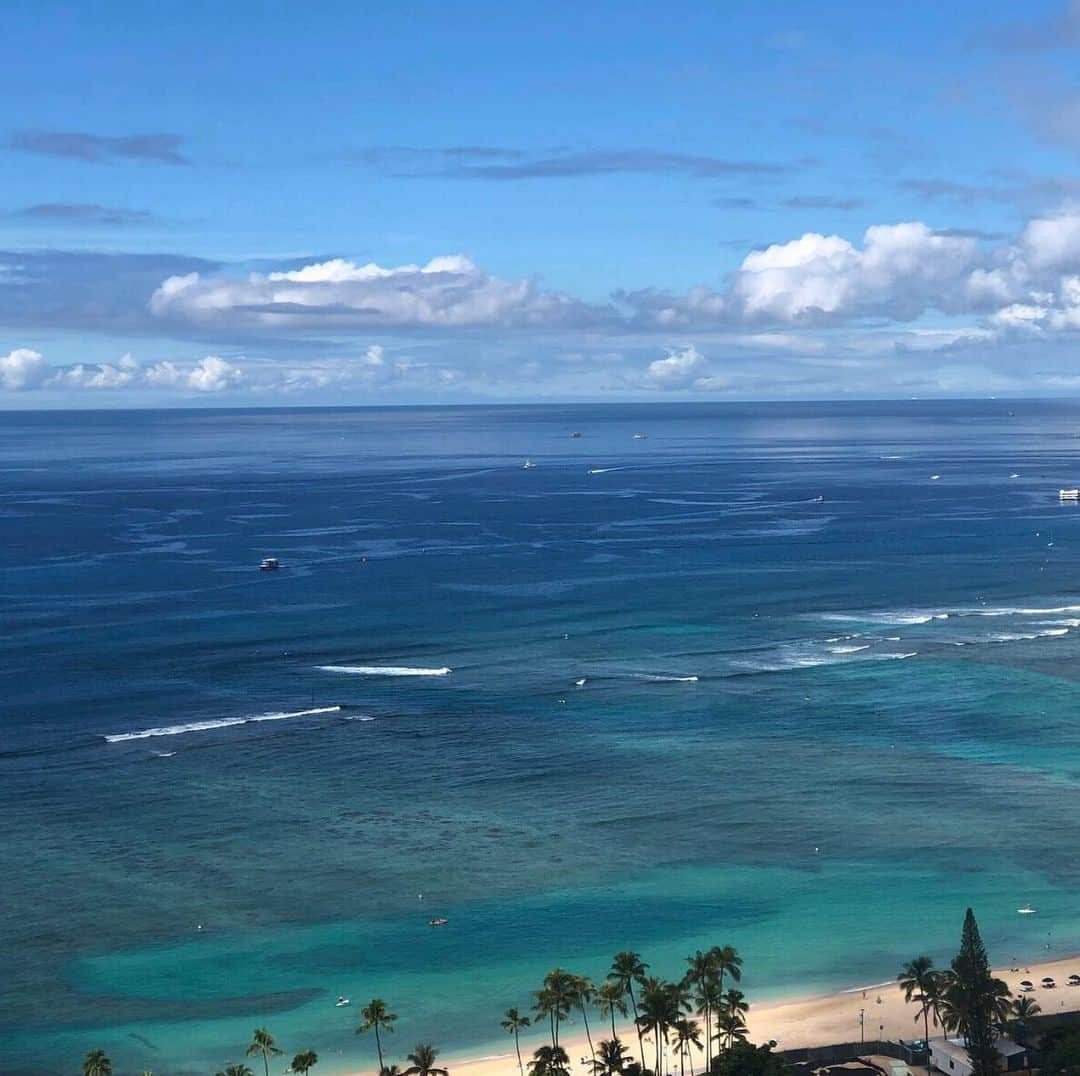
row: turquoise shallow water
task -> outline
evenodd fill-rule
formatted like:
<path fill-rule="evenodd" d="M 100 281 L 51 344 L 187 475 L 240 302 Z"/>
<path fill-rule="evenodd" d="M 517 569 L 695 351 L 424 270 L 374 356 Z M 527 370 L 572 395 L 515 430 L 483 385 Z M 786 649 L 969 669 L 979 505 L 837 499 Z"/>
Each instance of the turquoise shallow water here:
<path fill-rule="evenodd" d="M 393 1046 L 403 1054 L 420 1035 L 455 1053 L 505 1050 L 497 1020 L 557 962 L 600 977 L 616 949 L 633 946 L 667 975 L 697 946 L 729 942 L 745 953 L 751 998 L 883 981 L 918 950 L 946 957 L 970 902 L 998 959 L 1078 951 L 1080 708 L 1079 512 L 1055 496 L 1080 474 L 1080 407 L 992 403 L 11 415 L 1 425 L 0 834 L 5 858 L 0 948 L 17 955 L 0 987 L 0 1048 L 12 1073 L 68 1072 L 88 1047 L 106 1047 L 121 1072 L 209 1073 L 240 1053 L 253 1027 L 266 1023 L 290 1051 L 314 1046 L 327 1073 L 368 1064 L 370 1051 L 334 998 L 384 996 L 402 1016 Z M 266 554 L 282 559 L 276 575 L 253 570 Z M 385 674 L 400 669 L 453 669 L 445 676 Z"/>

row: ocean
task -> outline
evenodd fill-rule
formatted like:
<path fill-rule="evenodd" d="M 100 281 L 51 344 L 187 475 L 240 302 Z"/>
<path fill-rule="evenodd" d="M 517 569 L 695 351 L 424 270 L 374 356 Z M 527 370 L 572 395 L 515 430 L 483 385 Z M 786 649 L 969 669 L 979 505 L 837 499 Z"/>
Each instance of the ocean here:
<path fill-rule="evenodd" d="M 970 903 L 997 963 L 1080 952 L 1080 505 L 1058 503 L 1058 487 L 1080 485 L 1080 402 L 856 402 L 9 414 L 0 417 L 0 952 L 0 1069 L 21 1075 L 72 1072 L 88 1049 L 105 1048 L 119 1073 L 208 1074 L 241 1056 L 255 1026 L 268 1026 L 288 1053 L 315 1048 L 322 1076 L 373 1065 L 373 1043 L 354 1035 L 358 1005 L 380 996 L 401 1016 L 386 1052 L 397 1061 L 420 1039 L 458 1056 L 512 1050 L 498 1022 L 556 964 L 602 978 L 616 949 L 638 949 L 656 972 L 674 977 L 696 947 L 731 943 L 743 954 L 749 1000 L 879 983 L 921 951 L 947 961 Z"/>

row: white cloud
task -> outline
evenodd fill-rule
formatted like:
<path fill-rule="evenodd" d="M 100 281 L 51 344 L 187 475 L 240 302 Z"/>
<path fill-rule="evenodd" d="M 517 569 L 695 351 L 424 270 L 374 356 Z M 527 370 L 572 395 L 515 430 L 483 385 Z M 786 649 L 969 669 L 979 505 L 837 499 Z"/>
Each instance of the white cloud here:
<path fill-rule="evenodd" d="M 10 390 L 40 389 L 105 390 L 159 388 L 214 393 L 235 387 L 243 382 L 245 375 L 241 369 L 226 360 L 216 356 L 207 356 L 191 364 L 163 361 L 150 365 L 142 364 L 129 354 L 113 363 L 79 363 L 68 366 L 55 366 L 48 363 L 40 353 L 26 349 L 16 349 L 5 357 L 0 357 L 0 387 Z"/>
<path fill-rule="evenodd" d="M 687 387 L 702 371 L 705 364 L 704 358 L 692 344 L 678 351 L 673 351 L 665 358 L 652 361 L 648 366 L 645 375 L 648 382 L 661 389 L 675 389 Z"/>
<path fill-rule="evenodd" d="M 48 376 L 49 368 L 41 353 L 25 348 L 17 348 L 5 356 L 0 356 L 0 384 L 3 388 L 15 391 L 38 388 Z"/>
<path fill-rule="evenodd" d="M 537 288 L 531 280 L 504 281 L 484 273 L 465 257 L 453 255 L 434 258 L 428 264 L 385 268 L 373 263 L 361 265 L 340 258 L 284 272 L 252 273 L 246 278 L 204 277 L 197 273 L 169 277 L 154 291 L 149 310 L 159 318 L 219 326 L 276 328 L 425 327 L 462 328 L 475 326 L 540 327 L 583 325 L 598 318 L 598 312 L 566 296 Z"/>

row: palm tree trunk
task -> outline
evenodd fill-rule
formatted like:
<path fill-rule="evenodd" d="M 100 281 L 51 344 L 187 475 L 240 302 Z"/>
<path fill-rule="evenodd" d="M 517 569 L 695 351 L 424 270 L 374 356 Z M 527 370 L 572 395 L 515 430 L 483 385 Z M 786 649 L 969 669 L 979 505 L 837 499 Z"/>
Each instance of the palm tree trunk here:
<path fill-rule="evenodd" d="M 612 1041 L 617 1041 L 617 1036 L 615 1022 L 615 1010 L 613 1005 L 610 1011 L 612 1034 Z"/>
<path fill-rule="evenodd" d="M 705 1050 L 705 1068 L 706 1074 L 711 1073 L 711 1008 L 710 1003 L 706 999 L 705 1010 L 706 1029 Z"/>
<path fill-rule="evenodd" d="M 264 1069 L 267 1076 L 269 1076 L 268 1069 L 268 1053 L 264 1048 L 263 1052 L 264 1060 Z"/>
<path fill-rule="evenodd" d="M 586 1008 L 584 1002 L 581 1002 L 580 1006 L 583 1017 L 584 1026 L 586 1031 L 587 1039 L 592 1060 L 595 1061 L 595 1051 L 591 1037 Z"/>
<path fill-rule="evenodd" d="M 655 1024 L 654 1029 L 656 1044 L 655 1057 L 656 1055 L 655 1076 L 662 1076 L 661 1067 L 660 1031 L 660 1024 Z"/>
<path fill-rule="evenodd" d="M 641 1029 L 638 1023 L 638 1012 L 633 990 L 632 982 L 628 982 L 628 991 L 632 1006 L 634 1017 L 635 1028 L 639 1045 L 639 1058 L 643 1069 L 645 1065 L 643 1039 Z"/>
<path fill-rule="evenodd" d="M 518 1028 L 515 1026 L 514 1031 L 515 1043 L 515 1047 L 519 1064 L 519 1072 L 524 1076 L 523 1064 L 520 1051 Z"/>
<path fill-rule="evenodd" d="M 381 1043 L 378 1024 L 376 1023 L 374 1027 L 379 1061 L 379 1076 L 381 1076 L 384 1067 L 382 1051 L 381 1050 Z"/>

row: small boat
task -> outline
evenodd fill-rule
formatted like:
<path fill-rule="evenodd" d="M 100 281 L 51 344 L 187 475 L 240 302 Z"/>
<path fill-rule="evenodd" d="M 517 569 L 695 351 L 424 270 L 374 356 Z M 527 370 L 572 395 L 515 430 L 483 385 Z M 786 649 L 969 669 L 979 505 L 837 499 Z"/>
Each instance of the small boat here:
<path fill-rule="evenodd" d="M 1034 984 L 1029 980 L 1022 980 L 1019 985 L 1022 991 L 1027 992 L 1034 990 Z"/>
<path fill-rule="evenodd" d="M 574 430 L 570 437 L 577 439 L 582 437 L 581 431 Z"/>
<path fill-rule="evenodd" d="M 441 927 L 448 924 L 448 919 L 444 917 L 434 917 L 429 922 L 429 926 L 436 927 Z"/>
<path fill-rule="evenodd" d="M 639 433 L 634 433 L 632 439 L 638 440 L 642 440 L 647 439 L 648 435 L 642 432 L 637 432 Z"/>
<path fill-rule="evenodd" d="M 530 459 L 526 459 L 523 465 L 523 469 L 532 469 L 536 467 L 536 464 Z"/>
<path fill-rule="evenodd" d="M 351 1004 L 350 999 L 346 998 L 343 996 L 339 996 L 335 1004 L 337 1008 L 338 1007 L 345 1007 Z"/>
<path fill-rule="evenodd" d="M 1080 488 L 1076 488 L 1066 489 L 1064 488 L 1059 490 L 1059 499 L 1063 501 L 1080 501 Z"/>
<path fill-rule="evenodd" d="M 819 495 L 812 499 L 812 503 L 823 503 L 824 499 L 823 495 Z"/>
<path fill-rule="evenodd" d="M 1017 914 L 1028 915 L 1035 914 L 1036 910 L 1029 906 L 1024 906 L 1024 907 L 1017 909 Z"/>
<path fill-rule="evenodd" d="M 1041 981 L 1041 985 L 1045 988 L 1051 989 L 1056 987 L 1055 981 L 1052 977 L 1046 976 Z"/>
<path fill-rule="evenodd" d="M 1067 986 L 1080 986 L 1080 975 L 1074 973 L 1069 975 L 1067 981 Z"/>
<path fill-rule="evenodd" d="M 583 677 L 575 681 L 576 686 L 581 687 L 587 683 L 586 678 Z"/>
<path fill-rule="evenodd" d="M 279 570 L 279 562 L 277 558 L 267 557 L 262 560 L 259 566 L 259 570 L 265 572 Z"/>

